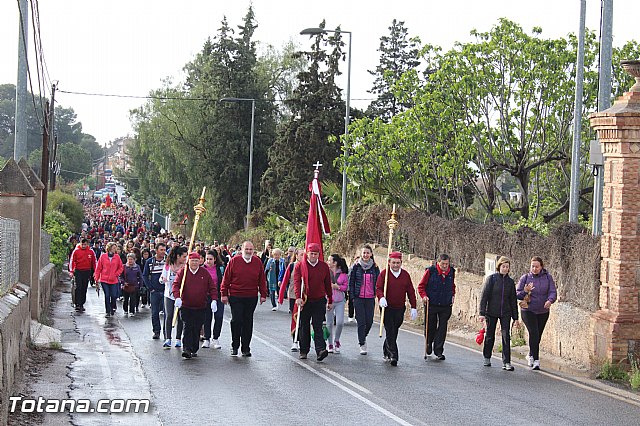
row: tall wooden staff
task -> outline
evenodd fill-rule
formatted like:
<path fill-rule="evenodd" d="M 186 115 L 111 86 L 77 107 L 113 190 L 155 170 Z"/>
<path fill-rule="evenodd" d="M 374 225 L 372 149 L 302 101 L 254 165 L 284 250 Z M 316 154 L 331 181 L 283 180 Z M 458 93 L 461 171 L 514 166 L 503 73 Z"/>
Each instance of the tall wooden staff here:
<path fill-rule="evenodd" d="M 197 229 L 200 218 L 200 216 L 206 212 L 206 208 L 204 207 L 206 186 L 203 188 L 201 197 L 199 198 L 199 202 L 194 208 L 196 214 L 195 217 L 191 237 L 188 248 L 188 253 L 190 254 L 192 250 L 194 243 Z M 181 299 L 186 277 L 186 268 L 185 266 L 181 282 L 180 291 L 180 297 Z M 172 324 L 175 328 L 177 321 L 179 308 L 174 310 L 174 315 Z"/>
<path fill-rule="evenodd" d="M 389 228 L 389 236 L 388 249 L 386 261 L 387 264 L 385 270 L 386 271 L 385 276 L 384 287 L 383 294 L 386 300 L 386 295 L 388 282 L 389 272 L 389 258 L 392 251 L 392 246 L 393 236 L 395 229 L 399 224 L 396 218 L 395 203 L 393 209 L 390 215 L 390 219 L 386 222 Z M 385 307 L 382 307 L 380 324 L 379 335 L 380 339 L 382 337 L 383 331 L 385 311 Z"/>
<path fill-rule="evenodd" d="M 297 308 L 296 327 L 294 335 L 294 342 L 298 342 L 299 329 L 300 325 L 300 316 L 303 305 L 296 305 L 294 308 L 294 315 L 296 306 Z M 304 304 L 306 297 L 305 299 L 304 292 L 304 278 L 301 277 L 301 288 L 300 292 Z"/>

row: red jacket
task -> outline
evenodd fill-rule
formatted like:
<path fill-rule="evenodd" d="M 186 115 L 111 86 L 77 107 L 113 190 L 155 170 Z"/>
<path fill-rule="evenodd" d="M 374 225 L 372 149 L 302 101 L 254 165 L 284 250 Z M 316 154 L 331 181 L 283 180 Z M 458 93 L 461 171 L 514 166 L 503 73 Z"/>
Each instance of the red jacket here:
<path fill-rule="evenodd" d="M 389 269 L 386 297 L 389 308 L 400 309 L 406 306 L 406 299 L 408 296 L 411 308 L 416 308 L 416 297 L 415 292 L 410 275 L 406 270 L 402 269 L 397 279 Z M 376 295 L 379 299 L 384 296 L 384 286 L 386 271 L 386 269 L 379 274 L 376 285 Z"/>
<path fill-rule="evenodd" d="M 231 259 L 224 273 L 220 289 L 222 297 L 232 296 L 245 297 L 253 297 L 260 293 L 261 297 L 266 298 L 268 295 L 266 283 L 266 277 L 261 260 L 256 256 L 252 256 L 251 260 L 248 264 L 240 254 Z"/>
<path fill-rule="evenodd" d="M 76 270 L 81 271 L 87 271 L 96 269 L 96 263 L 95 254 L 92 249 L 88 245 L 84 250 L 79 243 L 72 253 L 71 258 L 69 265 L 69 270 L 75 272 Z"/>
<path fill-rule="evenodd" d="M 110 284 L 118 284 L 118 278 L 125 268 L 120 258 L 116 253 L 110 259 L 108 255 L 109 254 L 105 253 L 100 256 L 94 275 L 95 281 Z"/>
<path fill-rule="evenodd" d="M 304 282 L 304 291 L 309 301 L 316 301 L 326 297 L 329 304 L 333 303 L 330 271 L 326 262 L 319 260 L 314 267 L 307 261 L 305 256 L 301 261 L 296 263 L 293 273 L 294 275 L 294 286 L 296 298 L 301 298 L 302 283 L 305 273 L 303 270 L 306 266 L 308 278 L 308 282 Z"/>
<path fill-rule="evenodd" d="M 203 309 L 208 306 L 207 295 L 213 300 L 217 300 L 217 287 L 212 278 L 210 273 L 203 267 L 199 267 L 194 275 L 188 267 L 180 269 L 176 276 L 172 286 L 172 293 L 175 298 L 181 297 L 183 303 L 183 307 L 193 309 Z M 188 271 L 182 293 L 180 295 L 180 289 L 185 271 Z"/>

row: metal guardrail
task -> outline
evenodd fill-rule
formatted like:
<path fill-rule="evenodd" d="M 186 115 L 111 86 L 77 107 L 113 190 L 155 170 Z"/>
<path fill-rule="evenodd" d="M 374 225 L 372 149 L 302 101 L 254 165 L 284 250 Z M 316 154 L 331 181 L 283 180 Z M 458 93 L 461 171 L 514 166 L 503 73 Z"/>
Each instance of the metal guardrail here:
<path fill-rule="evenodd" d="M 50 255 L 51 235 L 45 231 L 41 229 L 41 234 L 40 265 L 40 269 L 44 268 L 44 267 L 50 263 Z"/>
<path fill-rule="evenodd" d="M 19 252 L 20 230 L 20 222 L 16 220 L 0 217 L 0 297 L 8 292 L 14 285 L 18 283 L 19 277 Z"/>

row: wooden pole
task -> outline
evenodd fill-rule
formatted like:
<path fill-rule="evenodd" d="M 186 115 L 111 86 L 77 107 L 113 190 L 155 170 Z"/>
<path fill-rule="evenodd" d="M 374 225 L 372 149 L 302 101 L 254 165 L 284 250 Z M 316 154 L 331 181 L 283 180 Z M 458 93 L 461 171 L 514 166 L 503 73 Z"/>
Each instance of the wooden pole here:
<path fill-rule="evenodd" d="M 197 229 L 200 218 L 200 216 L 206 212 L 204 205 L 205 200 L 204 195 L 205 197 L 206 186 L 203 188 L 201 197 L 199 198 L 199 202 L 194 208 L 196 213 L 194 221 L 194 225 L 192 231 L 191 237 L 188 248 L 188 254 L 190 254 L 192 250 L 194 243 Z M 180 288 L 180 297 L 181 299 L 187 273 L 187 265 L 185 265 Z M 179 308 L 174 309 L 174 315 L 172 324 L 175 328 L 177 322 L 178 316 Z"/>
<path fill-rule="evenodd" d="M 392 213 L 390 214 L 390 218 L 387 222 L 389 229 L 389 238 L 387 256 L 386 260 L 385 277 L 384 285 L 383 294 L 386 300 L 386 295 L 388 282 L 389 272 L 389 260 L 392 249 L 393 236 L 395 228 L 397 227 L 398 223 L 396 219 L 396 212 L 395 205 L 394 203 Z M 383 331 L 385 311 L 385 307 L 382 307 L 381 314 L 380 326 L 379 331 L 379 336 L 381 339 Z"/>

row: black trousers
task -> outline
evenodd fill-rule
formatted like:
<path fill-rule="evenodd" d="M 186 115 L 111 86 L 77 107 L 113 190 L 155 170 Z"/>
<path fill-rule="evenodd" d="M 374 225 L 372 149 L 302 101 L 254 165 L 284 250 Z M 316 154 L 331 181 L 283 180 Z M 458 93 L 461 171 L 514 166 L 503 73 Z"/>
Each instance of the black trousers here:
<path fill-rule="evenodd" d="M 429 305 L 428 322 L 428 339 L 427 341 L 428 345 L 433 345 L 433 351 L 434 355 L 438 356 L 443 354 L 447 331 L 448 321 L 452 313 L 452 306 L 434 305 Z"/>
<path fill-rule="evenodd" d="M 207 308 L 201 309 L 194 309 L 182 307 L 180 310 L 180 315 L 184 325 L 183 338 L 183 346 L 185 350 L 192 353 L 197 353 L 199 346 L 200 331 L 204 323 Z"/>
<path fill-rule="evenodd" d="M 385 310 L 384 324 L 385 332 L 385 339 L 383 345 L 383 355 L 386 357 L 397 360 L 399 359 L 397 343 L 397 338 L 400 326 L 402 325 L 406 307 L 399 309 L 387 307 Z"/>
<path fill-rule="evenodd" d="M 533 357 L 534 360 L 539 360 L 539 347 L 542 335 L 549 316 L 549 312 L 541 314 L 537 314 L 523 310 L 521 312 L 522 319 L 527 328 L 529 336 L 529 355 Z"/>
<path fill-rule="evenodd" d="M 348 291 L 346 294 L 347 298 L 348 310 L 348 317 L 350 318 L 354 318 L 355 313 L 355 309 L 353 303 L 353 298 L 349 295 Z"/>
<path fill-rule="evenodd" d="M 230 322 L 232 338 L 232 348 L 235 349 L 241 348 L 241 352 L 250 352 L 250 345 L 252 336 L 253 324 L 253 317 L 258 301 L 258 297 L 250 297 L 228 296 L 232 317 Z"/>
<path fill-rule="evenodd" d="M 75 270 L 74 273 L 76 285 L 75 292 L 75 303 L 76 307 L 82 307 L 86 302 L 86 298 L 87 290 L 89 282 L 91 275 L 91 270 Z"/>
<path fill-rule="evenodd" d="M 307 301 L 303 306 L 299 318 L 300 323 L 299 336 L 300 353 L 306 354 L 310 351 L 311 335 L 311 325 L 313 326 L 314 334 L 314 342 L 316 353 L 326 349 L 326 343 L 323 334 L 323 324 L 326 314 L 326 298 L 314 301 Z"/>
<path fill-rule="evenodd" d="M 510 336 L 511 316 L 495 317 L 489 316 L 485 316 L 486 330 L 483 351 L 484 358 L 491 358 L 495 340 L 495 333 L 498 321 L 500 322 L 502 339 L 502 359 L 503 363 L 511 363 L 511 357 Z"/>
<path fill-rule="evenodd" d="M 123 308 L 124 312 L 135 313 L 135 310 L 138 304 L 139 297 L 137 289 L 136 291 L 132 293 L 122 292 L 123 296 Z"/>

